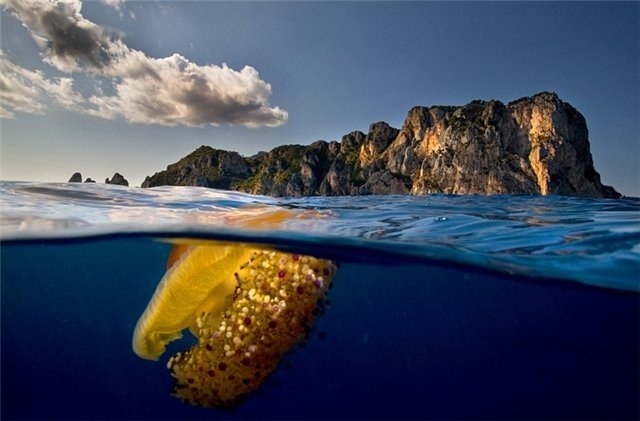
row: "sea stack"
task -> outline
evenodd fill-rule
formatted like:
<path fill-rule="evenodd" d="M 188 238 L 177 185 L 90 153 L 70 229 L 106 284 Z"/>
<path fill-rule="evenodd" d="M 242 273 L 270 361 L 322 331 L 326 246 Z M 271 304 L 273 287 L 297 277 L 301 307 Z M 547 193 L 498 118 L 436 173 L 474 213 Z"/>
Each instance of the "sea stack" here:
<path fill-rule="evenodd" d="M 68 181 L 70 183 L 81 183 L 82 181 L 82 176 L 80 172 L 75 172 L 70 178 Z"/>
<path fill-rule="evenodd" d="M 122 175 L 117 172 L 116 172 L 111 179 L 107 178 L 105 179 L 105 183 L 108 184 L 112 184 L 125 186 L 129 186 L 128 182 Z"/>

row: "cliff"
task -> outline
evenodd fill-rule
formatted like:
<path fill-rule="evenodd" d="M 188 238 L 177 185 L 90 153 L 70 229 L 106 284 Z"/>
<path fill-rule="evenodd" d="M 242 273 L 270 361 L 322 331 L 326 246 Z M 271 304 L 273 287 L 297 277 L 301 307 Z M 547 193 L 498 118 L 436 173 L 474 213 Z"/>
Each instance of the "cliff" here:
<path fill-rule="evenodd" d="M 340 142 L 317 141 L 307 146 L 287 145 L 245 159 L 236 153 L 218 150 L 205 146 L 145 180 L 141 187 L 165 185 L 186 185 L 238 190 L 251 193 L 278 196 L 447 193 L 452 194 L 550 194 L 591 197 L 620 197 L 612 187 L 603 186 L 593 164 L 585 119 L 573 106 L 560 100 L 555 93 L 544 92 L 530 97 L 522 98 L 505 105 L 498 101 L 475 101 L 460 107 L 447 106 L 415 107 L 410 110 L 401 129 L 396 129 L 383 122 L 371 124 L 367 134 L 357 131 L 345 135 Z"/>

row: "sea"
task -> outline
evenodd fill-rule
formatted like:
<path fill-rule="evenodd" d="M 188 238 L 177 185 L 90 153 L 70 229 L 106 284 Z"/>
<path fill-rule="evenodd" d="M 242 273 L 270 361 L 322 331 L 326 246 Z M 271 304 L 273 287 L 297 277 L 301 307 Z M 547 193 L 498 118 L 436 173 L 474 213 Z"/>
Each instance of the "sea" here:
<path fill-rule="evenodd" d="M 176 419 L 525 419 L 639 419 L 640 411 L 640 198 L 598 199 L 551 196 L 458 196 L 444 195 L 275 198 L 196 187 L 161 187 L 145 189 L 101 184 L 0 182 L 1 330 L 1 418 L 53 420 Z M 205 408 L 188 405 L 171 396 L 172 380 L 166 363 L 171 354 L 188 347 L 189 335 L 171 345 L 159 361 L 143 360 L 133 353 L 131 344 L 134 327 L 165 271 L 168 255 L 175 241 L 240 243 L 330 259 L 339 265 L 325 305 L 307 338 L 286 354 L 262 387 L 231 408 Z M 241 225 L 234 216 L 284 210 L 291 216 L 279 224 Z"/>

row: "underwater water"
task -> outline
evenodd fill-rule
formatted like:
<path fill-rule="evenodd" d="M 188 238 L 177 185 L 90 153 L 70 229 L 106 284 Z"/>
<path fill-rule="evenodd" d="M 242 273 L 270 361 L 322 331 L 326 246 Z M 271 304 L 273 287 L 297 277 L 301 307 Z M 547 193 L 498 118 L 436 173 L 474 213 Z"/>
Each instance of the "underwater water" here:
<path fill-rule="evenodd" d="M 101 185 L 1 182 L 0 186 L 1 270 L 1 419 L 634 419 L 640 418 L 640 199 L 602 200 L 557 197 L 395 196 L 278 199 L 198 188 L 169 187 L 145 189 Z M 188 336 L 171 344 L 158 362 L 141 359 L 131 350 L 133 329 L 164 274 L 172 241 L 187 238 L 205 245 L 208 240 L 253 244 L 335 260 L 339 265 L 326 303 L 307 339 L 283 357 L 279 367 L 260 388 L 229 410 L 191 406 L 171 396 L 172 378 L 166 366 L 169 356 L 188 347 L 195 340 Z M 286 209 L 294 216 L 279 224 L 250 225 L 234 218 L 244 212 L 259 214 L 266 209 Z"/>

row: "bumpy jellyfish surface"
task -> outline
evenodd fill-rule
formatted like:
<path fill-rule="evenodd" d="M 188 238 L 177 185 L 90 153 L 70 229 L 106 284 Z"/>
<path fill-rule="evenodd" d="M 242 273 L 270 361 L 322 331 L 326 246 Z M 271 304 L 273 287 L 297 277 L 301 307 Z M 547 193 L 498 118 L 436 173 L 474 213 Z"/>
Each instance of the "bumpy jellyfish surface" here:
<path fill-rule="evenodd" d="M 133 346 L 137 354 L 144 358 L 157 359 L 168 342 L 179 337 L 182 329 L 188 327 L 197 338 L 197 343 L 186 351 L 178 353 L 170 358 L 167 365 L 174 380 L 173 395 L 190 404 L 208 407 L 229 407 L 258 388 L 278 365 L 282 356 L 308 335 L 315 318 L 319 313 L 337 266 L 330 260 L 234 245 L 217 246 L 197 246 L 186 250 L 164 277 L 135 329 Z M 168 286 L 175 278 L 176 289 Z M 166 311 L 169 315 L 158 314 Z"/>

